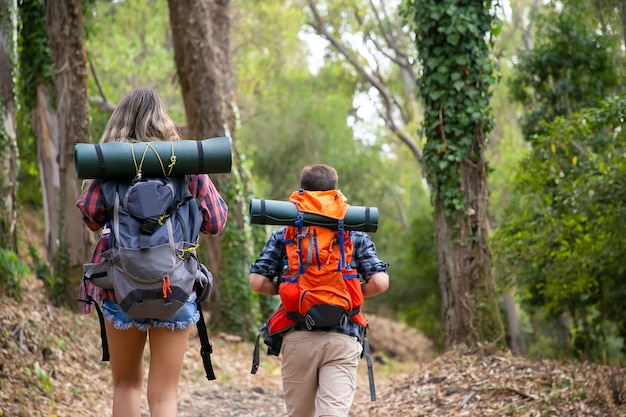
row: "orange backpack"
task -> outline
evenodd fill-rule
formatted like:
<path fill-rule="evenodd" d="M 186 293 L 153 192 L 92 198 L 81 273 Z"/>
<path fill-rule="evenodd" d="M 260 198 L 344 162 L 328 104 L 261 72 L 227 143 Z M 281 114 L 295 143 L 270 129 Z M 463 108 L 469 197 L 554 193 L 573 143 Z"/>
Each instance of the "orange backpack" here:
<path fill-rule="evenodd" d="M 345 230 L 343 220 L 349 208 L 347 200 L 339 190 L 321 191 L 311 191 L 299 190 L 291 194 L 289 200 L 298 207 L 298 216 L 294 225 L 286 227 L 284 240 L 287 262 L 279 279 L 279 294 L 282 304 L 259 329 L 254 348 L 251 373 L 255 375 L 259 366 L 260 338 L 268 347 L 268 354 L 278 356 L 282 346 L 282 333 L 297 326 L 311 330 L 319 328 L 341 328 L 350 320 L 362 327 L 361 336 L 363 351 L 367 361 L 371 400 L 376 400 L 372 363 L 366 332 L 368 325 L 364 315 L 360 308 L 364 300 L 358 272 L 351 267 L 353 245 L 349 231 Z M 321 216 L 337 220 L 337 229 L 304 223 L 304 213 Z"/>
<path fill-rule="evenodd" d="M 343 320 L 349 319 L 366 328 L 367 322 L 359 307 L 364 303 L 358 273 L 350 266 L 353 247 L 349 231 L 343 229 L 343 220 L 349 208 L 346 197 L 338 190 L 320 191 L 312 191 L 298 190 L 290 196 L 289 201 L 295 203 L 300 213 L 294 225 L 286 227 L 284 242 L 286 250 L 287 264 L 280 279 L 279 290 L 282 305 L 268 320 L 269 334 L 274 334 L 286 330 L 299 324 L 309 329 L 324 328 L 342 324 Z M 321 226 L 305 225 L 303 221 L 303 213 L 314 214 L 337 220 L 337 230 Z"/>

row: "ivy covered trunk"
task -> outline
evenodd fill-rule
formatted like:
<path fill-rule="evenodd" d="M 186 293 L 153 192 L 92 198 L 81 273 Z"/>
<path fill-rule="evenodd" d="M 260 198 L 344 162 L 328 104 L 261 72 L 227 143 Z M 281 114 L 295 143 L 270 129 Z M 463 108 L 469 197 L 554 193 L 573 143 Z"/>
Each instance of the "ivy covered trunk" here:
<path fill-rule="evenodd" d="M 494 279 L 491 270 L 491 257 L 488 244 L 487 189 L 486 162 L 482 153 L 475 162 L 464 161 L 458 164 L 460 169 L 461 189 L 464 201 L 471 202 L 465 204 L 465 212 L 459 212 L 457 217 L 449 217 L 443 201 L 438 198 L 434 200 L 435 208 L 436 236 L 438 245 L 439 273 L 439 282 L 441 290 L 446 332 L 446 347 L 451 348 L 460 343 L 493 342 L 505 343 L 501 319 L 499 313 Z M 477 144 L 483 141 L 476 137 Z"/>
<path fill-rule="evenodd" d="M 490 88 L 495 81 L 486 35 L 490 33 L 497 22 L 489 2 L 460 0 L 405 0 L 403 12 L 415 29 L 419 58 L 423 65 L 423 74 L 418 83 L 425 107 L 424 132 L 426 139 L 423 160 L 434 203 L 439 262 L 439 278 L 445 318 L 446 344 L 448 350 L 458 344 L 505 343 L 503 326 L 499 311 L 488 243 L 489 229 L 486 209 L 488 205 L 487 164 L 484 153 L 486 135 L 491 129 L 492 122 L 489 117 Z"/>
<path fill-rule="evenodd" d="M 169 0 L 170 22 L 173 34 L 174 54 L 186 112 L 189 139 L 200 139 L 222 136 L 230 136 L 233 152 L 232 173 L 212 176 L 213 180 L 229 207 L 229 216 L 225 232 L 220 236 L 212 236 L 204 240 L 208 246 L 207 266 L 214 275 L 215 284 L 209 307 L 212 326 L 229 332 L 246 336 L 251 333 L 251 294 L 248 283 L 248 265 L 250 254 L 245 216 L 247 199 L 245 195 L 248 179 L 242 167 L 242 163 L 233 134 L 235 130 L 235 112 L 231 101 L 233 92 L 233 78 L 230 60 L 230 41 L 229 0 L 187 0 L 183 1 Z"/>
<path fill-rule="evenodd" d="M 16 211 L 17 146 L 16 139 L 16 109 L 14 100 L 13 65 L 15 53 L 14 49 L 15 41 L 13 34 L 14 33 L 15 1 L 0 0 L 0 174 L 2 178 L 0 197 L 1 204 L 0 209 L 0 249 L 5 249 L 17 252 Z"/>

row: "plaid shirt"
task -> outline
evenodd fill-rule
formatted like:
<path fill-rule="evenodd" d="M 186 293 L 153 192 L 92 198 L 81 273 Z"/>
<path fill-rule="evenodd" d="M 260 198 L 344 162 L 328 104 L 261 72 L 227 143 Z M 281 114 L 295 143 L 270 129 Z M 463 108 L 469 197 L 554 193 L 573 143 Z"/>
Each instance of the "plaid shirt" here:
<path fill-rule="evenodd" d="M 385 271 L 389 268 L 389 264 L 381 261 L 378 257 L 374 244 L 369 236 L 365 232 L 355 231 L 351 231 L 351 239 L 353 243 L 352 264 L 356 269 L 363 280 L 367 282 L 373 274 Z M 281 227 L 273 231 L 270 237 L 267 241 L 263 250 L 255 262 L 250 265 L 250 273 L 257 273 L 265 276 L 272 280 L 279 275 L 284 265 L 284 259 L 286 256 L 285 246 L 283 242 L 285 234 L 286 227 Z"/>
<path fill-rule="evenodd" d="M 226 223 L 228 211 L 227 205 L 218 192 L 215 186 L 207 174 L 194 175 L 190 175 L 189 188 L 191 194 L 199 201 L 203 216 L 203 221 L 200 231 L 206 234 L 216 234 L 222 232 Z M 102 180 L 92 180 L 80 199 L 76 203 L 83 216 L 83 221 L 90 230 L 95 231 L 101 229 L 110 220 L 101 186 Z M 84 301 L 89 295 L 95 302 L 104 299 L 109 299 L 115 301 L 113 290 L 104 290 L 88 282 L 83 282 L 80 288 L 80 296 Z M 108 230 L 105 229 L 95 248 L 90 262 L 95 263 L 103 260 L 101 253 L 108 249 Z M 85 303 L 82 312 L 89 313 L 92 309 L 92 305 Z"/>

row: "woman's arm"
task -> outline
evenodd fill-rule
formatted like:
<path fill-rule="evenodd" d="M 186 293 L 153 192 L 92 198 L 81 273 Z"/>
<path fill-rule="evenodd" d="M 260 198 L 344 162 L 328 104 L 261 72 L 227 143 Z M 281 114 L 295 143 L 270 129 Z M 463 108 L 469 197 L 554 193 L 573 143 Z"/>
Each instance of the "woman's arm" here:
<path fill-rule="evenodd" d="M 200 231 L 207 234 L 216 234 L 222 232 L 225 228 L 228 212 L 228 207 L 208 175 L 204 174 L 192 175 L 189 184 L 189 188 L 192 195 L 199 201 L 203 216 L 203 223 Z"/>
<path fill-rule="evenodd" d="M 107 211 L 101 185 L 101 180 L 92 180 L 79 200 L 77 200 L 76 205 L 82 213 L 84 222 L 89 229 L 93 231 L 97 230 L 103 227 L 107 220 Z"/>

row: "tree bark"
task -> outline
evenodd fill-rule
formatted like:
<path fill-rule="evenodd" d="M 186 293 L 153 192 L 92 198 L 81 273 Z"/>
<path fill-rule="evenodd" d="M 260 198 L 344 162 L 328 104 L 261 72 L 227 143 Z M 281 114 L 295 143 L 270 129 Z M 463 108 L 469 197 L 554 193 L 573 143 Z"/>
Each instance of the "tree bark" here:
<path fill-rule="evenodd" d="M 230 31 L 229 0 L 187 0 L 183 1 L 169 0 L 170 22 L 173 34 L 174 54 L 187 117 L 187 129 L 190 140 L 224 136 L 230 136 L 233 155 L 232 175 L 211 175 L 212 179 L 229 206 L 229 218 L 226 232 L 220 236 L 211 236 L 205 239 L 208 247 L 208 266 L 214 276 L 215 284 L 209 309 L 212 323 L 234 332 L 246 332 L 250 322 L 245 316 L 250 315 L 249 309 L 238 314 L 223 314 L 237 311 L 235 295 L 245 304 L 246 293 L 232 294 L 233 283 L 247 284 L 246 261 L 249 257 L 245 235 L 244 200 L 241 195 L 242 168 L 234 137 L 235 123 L 235 114 L 232 102 L 233 88 L 233 79 L 230 56 Z M 242 248 L 243 252 L 233 256 L 233 248 Z M 221 279 L 228 277 L 228 282 Z"/>
<path fill-rule="evenodd" d="M 93 240 L 92 236 L 83 225 L 80 213 L 75 207 L 75 202 L 81 191 L 74 170 L 74 144 L 88 141 L 88 109 L 86 85 L 87 70 L 81 1 L 77 0 L 46 1 L 46 29 L 54 65 L 54 92 L 42 85 L 38 88 L 37 105 L 33 115 L 38 147 L 38 157 L 44 204 L 46 228 L 46 247 L 50 264 L 54 266 L 55 276 L 64 277 L 68 296 L 74 295 L 82 273 L 81 265 L 88 259 Z"/>
<path fill-rule="evenodd" d="M 407 16 L 411 16 L 423 69 L 420 88 L 425 110 L 424 127 L 427 140 L 423 157 L 428 181 L 431 186 L 438 248 L 439 278 L 443 306 L 447 349 L 451 349 L 460 344 L 478 346 L 492 345 L 498 347 L 505 346 L 504 330 L 498 306 L 489 245 L 487 162 L 485 157 L 486 135 L 492 127 L 489 113 L 490 91 L 493 80 L 487 75 L 493 73 L 487 36 L 493 25 L 494 16 L 489 2 L 468 2 L 459 0 L 443 3 L 436 0 L 425 0 L 419 3 L 407 3 Z M 460 28 L 456 23 L 461 20 L 474 22 L 474 26 Z"/>
<path fill-rule="evenodd" d="M 488 245 L 489 231 L 487 213 L 487 188 L 486 163 L 484 152 L 480 151 L 478 160 L 474 162 L 465 161 L 460 164 L 461 178 L 461 185 L 466 203 L 466 216 L 457 220 L 445 216 L 441 200 L 435 201 L 435 211 L 436 231 L 439 253 L 439 280 L 442 296 L 446 333 L 446 347 L 450 349 L 459 344 L 470 341 L 474 344 L 485 342 L 504 343 L 500 339 L 504 332 L 497 305 L 497 294 L 491 268 L 491 253 Z M 475 141 L 482 143 L 482 131 L 475 134 Z M 483 144 L 473 149 L 484 149 Z"/>
<path fill-rule="evenodd" d="M 512 353 L 517 356 L 525 354 L 525 350 L 518 317 L 517 310 L 517 306 L 514 299 L 515 290 L 514 288 L 510 290 L 503 290 L 502 295 L 504 302 L 504 306 L 507 318 L 509 338 L 509 346 Z"/>
<path fill-rule="evenodd" d="M 14 99 L 13 67 L 16 47 L 15 42 L 15 17 L 16 5 L 14 0 L 0 0 L 0 7 L 0 131 L 0 174 L 2 178 L 0 220 L 0 248 L 17 252 L 17 235 L 16 231 L 17 217 L 16 213 L 17 171 L 17 165 L 18 155 L 16 139 L 16 110 Z"/>

